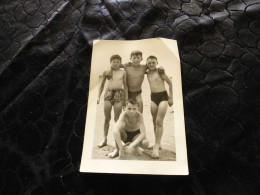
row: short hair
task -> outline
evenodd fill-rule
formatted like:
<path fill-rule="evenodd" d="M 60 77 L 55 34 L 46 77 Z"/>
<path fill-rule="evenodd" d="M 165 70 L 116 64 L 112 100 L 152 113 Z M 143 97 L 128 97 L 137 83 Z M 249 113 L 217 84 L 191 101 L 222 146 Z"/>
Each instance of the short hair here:
<path fill-rule="evenodd" d="M 115 54 L 117 55 L 112 55 L 110 58 L 110 62 L 115 59 L 119 59 L 118 60 L 122 61 L 122 59 L 119 55 Z"/>
<path fill-rule="evenodd" d="M 136 51 L 132 51 L 130 57 L 134 56 L 138 56 L 138 55 L 142 56 L 142 52 L 137 50 Z"/>
<path fill-rule="evenodd" d="M 133 105 L 137 105 L 139 108 L 139 104 L 137 100 L 135 99 L 137 98 L 128 98 L 126 101 L 126 107 L 128 104 L 129 103 Z"/>
<path fill-rule="evenodd" d="M 157 57 L 156 57 L 152 55 L 148 57 L 147 60 L 150 59 L 154 59 L 158 61 Z"/>

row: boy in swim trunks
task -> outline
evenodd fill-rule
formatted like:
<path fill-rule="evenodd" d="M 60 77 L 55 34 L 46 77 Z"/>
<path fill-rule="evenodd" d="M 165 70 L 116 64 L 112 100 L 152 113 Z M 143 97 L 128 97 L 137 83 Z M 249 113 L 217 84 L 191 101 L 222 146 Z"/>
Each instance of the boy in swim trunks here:
<path fill-rule="evenodd" d="M 108 80 L 108 84 L 104 95 L 104 113 L 105 117 L 103 133 L 103 140 L 98 145 L 98 147 L 102 147 L 106 145 L 107 145 L 107 137 L 109 128 L 109 124 L 111 117 L 111 111 L 113 106 L 114 112 L 114 119 L 115 123 L 118 119 L 121 113 L 123 104 L 128 97 L 128 91 L 126 81 L 126 74 L 124 70 L 120 70 L 119 68 L 121 64 L 121 57 L 118 55 L 113 55 L 110 59 L 111 68 L 112 76 L 106 71 L 104 71 L 102 81 L 99 90 L 98 98 L 97 102 L 99 105 L 100 99 L 100 97 L 103 91 L 106 80 Z M 121 89 L 123 85 L 124 89 Z"/>
<path fill-rule="evenodd" d="M 142 52 L 138 51 L 133 51 L 132 53 L 131 51 L 130 60 L 131 62 L 125 64 L 124 66 L 127 76 L 128 94 L 129 98 L 136 98 L 137 102 L 138 100 L 139 108 L 139 112 L 143 113 L 143 105 L 142 94 L 141 96 L 142 91 L 141 89 L 144 78 L 145 73 L 147 69 L 147 67 L 146 65 L 142 65 L 139 63 L 143 60 L 142 56 Z"/>
<path fill-rule="evenodd" d="M 129 98 L 126 103 L 125 111 L 120 115 L 119 119 L 116 123 L 113 132 L 116 143 L 116 149 L 111 153 L 107 155 L 112 158 L 113 158 L 119 155 L 119 157 L 130 156 L 135 151 L 138 155 L 142 155 L 143 149 L 143 148 L 147 148 L 149 144 L 147 140 L 146 139 L 146 133 L 142 114 L 138 111 L 138 101 L 134 98 Z M 126 150 L 123 146 L 122 141 L 126 143 L 130 143 Z"/>
<path fill-rule="evenodd" d="M 147 65 L 149 69 L 147 73 L 147 76 L 151 91 L 151 107 L 150 105 L 151 112 L 153 119 L 155 138 L 155 144 L 153 147 L 153 151 L 151 157 L 154 158 L 159 158 L 159 150 L 162 136 L 163 132 L 163 121 L 167 110 L 168 104 L 171 106 L 173 105 L 173 100 L 172 83 L 168 76 L 165 73 L 161 74 L 158 73 L 158 69 L 156 67 L 158 64 L 157 58 L 154 56 L 149 56 L 147 59 Z M 165 88 L 164 81 L 169 85 L 169 97 Z"/>

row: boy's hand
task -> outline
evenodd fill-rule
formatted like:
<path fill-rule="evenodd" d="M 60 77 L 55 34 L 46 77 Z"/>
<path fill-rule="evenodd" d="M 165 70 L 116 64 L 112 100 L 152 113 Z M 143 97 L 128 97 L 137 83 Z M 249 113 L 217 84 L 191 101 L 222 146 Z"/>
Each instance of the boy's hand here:
<path fill-rule="evenodd" d="M 164 67 L 160 66 L 158 69 L 158 73 L 160 74 L 164 74 L 165 72 L 165 71 Z"/>
<path fill-rule="evenodd" d="M 131 143 L 126 150 L 125 153 L 126 151 L 126 156 L 131 156 L 131 154 L 132 154 L 134 149 L 131 145 Z"/>
<path fill-rule="evenodd" d="M 173 98 L 169 98 L 168 101 L 169 106 L 171 107 L 173 104 Z"/>
<path fill-rule="evenodd" d="M 100 102 L 100 98 L 97 99 L 97 104 L 101 103 Z"/>

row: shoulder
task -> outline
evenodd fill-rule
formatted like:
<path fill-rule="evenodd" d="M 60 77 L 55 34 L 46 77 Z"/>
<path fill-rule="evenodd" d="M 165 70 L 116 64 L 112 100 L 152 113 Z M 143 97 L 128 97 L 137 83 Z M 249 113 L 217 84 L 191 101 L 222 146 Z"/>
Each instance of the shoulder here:
<path fill-rule="evenodd" d="M 119 117 L 118 121 L 116 123 L 119 125 L 123 125 L 125 120 L 126 116 L 125 112 L 122 112 Z"/>
<path fill-rule="evenodd" d="M 160 75 L 165 74 L 165 70 L 163 66 L 161 66 L 157 69 L 158 71 L 158 72 Z"/>
<path fill-rule="evenodd" d="M 144 119 L 143 118 L 143 116 L 141 112 L 137 111 L 137 118 L 140 120 Z"/>
<path fill-rule="evenodd" d="M 126 71 L 125 70 L 119 69 L 118 71 L 120 74 L 122 76 L 126 75 Z"/>

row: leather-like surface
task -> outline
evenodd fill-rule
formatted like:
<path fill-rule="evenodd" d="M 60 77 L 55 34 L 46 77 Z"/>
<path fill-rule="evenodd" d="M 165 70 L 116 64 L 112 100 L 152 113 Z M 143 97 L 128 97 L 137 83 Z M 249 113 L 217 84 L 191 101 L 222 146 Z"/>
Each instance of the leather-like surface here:
<path fill-rule="evenodd" d="M 260 188 L 260 91 L 260 0 L 173 0 L 142 0 L 138 1 L 108 0 L 103 1 L 99 0 L 86 1 L 82 0 L 1 0 L 0 6 L 0 194 L 135 194 L 139 192 L 161 194 L 259 194 Z M 163 37 L 177 40 L 181 59 L 187 145 L 190 175 L 179 177 L 94 174 L 78 173 L 82 149 L 88 91 L 92 44 L 93 39 L 140 39 L 153 37 Z"/>

